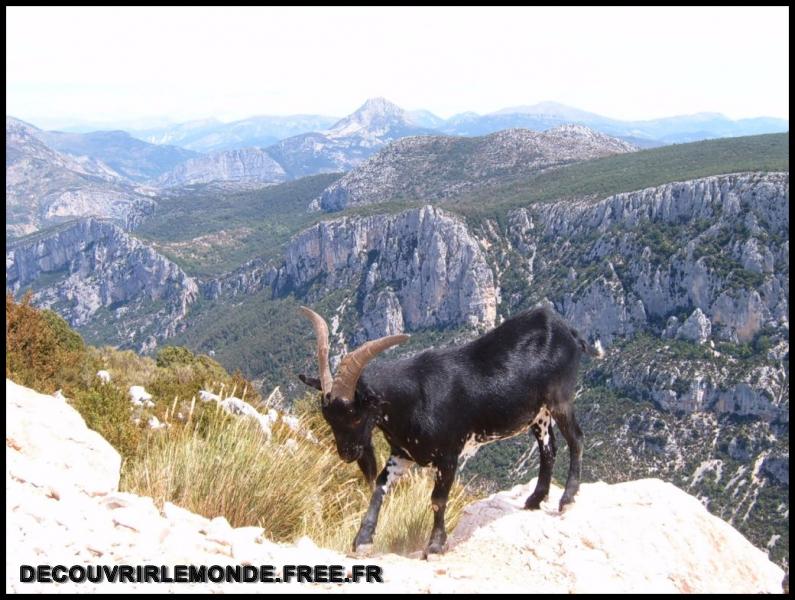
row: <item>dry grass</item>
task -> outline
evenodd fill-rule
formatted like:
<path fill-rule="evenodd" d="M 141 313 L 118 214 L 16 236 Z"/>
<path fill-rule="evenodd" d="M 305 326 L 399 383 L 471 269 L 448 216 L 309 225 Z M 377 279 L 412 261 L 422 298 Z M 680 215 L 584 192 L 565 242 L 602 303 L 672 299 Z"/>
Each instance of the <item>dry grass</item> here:
<path fill-rule="evenodd" d="M 370 492 L 355 464 L 346 466 L 338 457 L 328 427 L 310 400 L 299 405 L 301 426 L 318 437 L 318 442 L 312 442 L 278 422 L 269 440 L 252 420 L 217 414 L 205 428 L 187 426 L 165 434 L 154 432 L 148 435 L 138 459 L 126 463 L 122 478 L 122 489 L 153 497 L 159 504 L 167 500 L 210 518 L 223 515 L 235 526 L 257 525 L 264 528 L 268 537 L 278 541 L 292 541 L 306 535 L 322 546 L 344 551 L 349 549 L 370 499 Z M 430 504 L 433 476 L 431 469 L 417 469 L 404 477 L 385 500 L 374 542 L 376 551 L 407 553 L 422 549 L 427 542 L 432 523 Z M 447 514 L 448 531 L 454 527 L 464 506 L 476 498 L 457 483 L 451 494 Z M 388 452 L 382 439 L 377 444 L 380 463 L 384 463 Z"/>

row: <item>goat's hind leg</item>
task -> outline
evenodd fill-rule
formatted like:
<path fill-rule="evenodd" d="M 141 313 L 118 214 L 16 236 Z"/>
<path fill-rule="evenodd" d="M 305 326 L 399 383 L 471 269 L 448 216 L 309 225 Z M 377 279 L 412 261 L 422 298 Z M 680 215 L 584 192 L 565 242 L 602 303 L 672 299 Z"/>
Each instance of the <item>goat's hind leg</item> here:
<path fill-rule="evenodd" d="M 551 423 L 549 421 L 545 429 L 540 424 L 535 423 L 531 426 L 531 430 L 538 444 L 540 456 L 540 469 L 536 487 L 534 491 L 527 499 L 525 503 L 525 508 L 533 510 L 539 509 L 541 502 L 547 498 L 549 492 L 556 453 L 556 442 Z"/>
<path fill-rule="evenodd" d="M 457 456 L 456 459 L 444 462 L 436 466 L 435 484 L 432 493 L 432 509 L 434 513 L 434 521 L 430 540 L 423 554 L 426 559 L 431 555 L 441 554 L 445 551 L 447 537 L 445 526 L 445 512 L 450 490 L 454 481 L 457 465 Z"/>
<path fill-rule="evenodd" d="M 570 464 L 565 489 L 560 501 L 559 510 L 562 511 L 566 505 L 574 502 L 574 497 L 580 486 L 581 466 L 583 451 L 583 434 L 576 420 L 571 403 L 567 403 L 567 409 L 553 412 L 553 416 L 568 445 L 570 457 Z"/>

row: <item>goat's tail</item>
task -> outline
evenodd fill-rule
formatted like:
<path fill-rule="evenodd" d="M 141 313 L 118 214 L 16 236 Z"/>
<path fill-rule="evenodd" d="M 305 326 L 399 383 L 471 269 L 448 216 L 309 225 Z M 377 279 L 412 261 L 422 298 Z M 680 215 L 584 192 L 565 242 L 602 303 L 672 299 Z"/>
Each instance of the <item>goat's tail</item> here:
<path fill-rule="evenodd" d="M 605 354 L 601 344 L 601 341 L 597 339 L 593 346 L 589 345 L 575 329 L 571 328 L 571 332 L 576 341 L 578 342 L 583 352 L 592 357 L 598 359 L 604 358 Z"/>

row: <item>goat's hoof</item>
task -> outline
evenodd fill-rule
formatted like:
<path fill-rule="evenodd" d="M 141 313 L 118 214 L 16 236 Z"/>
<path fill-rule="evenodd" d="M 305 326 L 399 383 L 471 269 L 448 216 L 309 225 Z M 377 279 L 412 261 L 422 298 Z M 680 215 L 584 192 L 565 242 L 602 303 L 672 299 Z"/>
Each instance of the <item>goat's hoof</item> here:
<path fill-rule="evenodd" d="M 559 512 L 563 513 L 565 508 L 569 505 L 574 503 L 574 497 L 566 496 L 564 493 L 564 495 L 561 499 L 559 505 Z"/>
<path fill-rule="evenodd" d="M 439 559 L 444 552 L 446 548 L 446 543 L 431 543 L 423 552 L 423 559 L 431 561 Z"/>
<path fill-rule="evenodd" d="M 528 497 L 525 503 L 525 509 L 532 510 L 537 510 L 541 507 L 541 502 L 547 498 L 547 494 L 543 494 L 543 495 L 534 493 L 529 497 Z"/>
<path fill-rule="evenodd" d="M 365 558 L 371 556 L 373 548 L 373 543 L 368 543 L 366 544 L 360 544 L 355 546 L 353 553 L 355 557 L 360 557 Z"/>

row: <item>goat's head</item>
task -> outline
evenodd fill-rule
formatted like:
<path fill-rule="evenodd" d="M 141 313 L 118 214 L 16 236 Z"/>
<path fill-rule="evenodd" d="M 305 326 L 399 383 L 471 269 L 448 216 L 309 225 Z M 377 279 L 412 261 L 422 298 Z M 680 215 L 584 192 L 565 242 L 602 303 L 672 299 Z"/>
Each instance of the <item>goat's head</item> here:
<path fill-rule="evenodd" d="M 300 379 L 306 384 L 322 391 L 321 409 L 324 417 L 331 427 L 339 455 L 345 462 L 352 462 L 360 458 L 365 449 L 370 446 L 372 430 L 378 417 L 378 404 L 371 401 L 370 392 L 360 389 L 359 380 L 361 374 L 368 362 L 381 352 L 408 339 L 408 335 L 394 335 L 367 342 L 342 358 L 336 377 L 332 376 L 328 359 L 329 351 L 328 328 L 326 321 L 319 315 L 307 307 L 301 307 L 302 313 L 310 319 L 317 339 L 317 349 L 320 377 L 317 379 L 299 375 Z"/>

